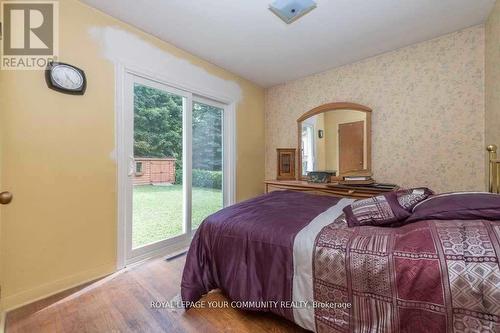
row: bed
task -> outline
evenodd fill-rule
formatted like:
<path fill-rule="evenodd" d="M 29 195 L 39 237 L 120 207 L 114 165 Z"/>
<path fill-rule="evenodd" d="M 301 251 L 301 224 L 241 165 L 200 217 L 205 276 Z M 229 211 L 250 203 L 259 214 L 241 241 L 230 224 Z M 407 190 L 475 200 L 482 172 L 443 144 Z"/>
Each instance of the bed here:
<path fill-rule="evenodd" d="M 276 191 L 226 208 L 208 217 L 200 226 L 194 237 L 186 259 L 181 288 L 181 296 L 187 308 L 211 290 L 219 289 L 232 300 L 231 305 L 247 310 L 271 312 L 288 319 L 309 330 L 318 332 L 500 332 L 500 196 L 482 193 L 433 196 L 411 207 L 411 212 L 402 217 L 405 223 L 393 223 L 389 226 L 372 225 L 352 226 L 348 212 L 355 200 L 287 191 Z"/>

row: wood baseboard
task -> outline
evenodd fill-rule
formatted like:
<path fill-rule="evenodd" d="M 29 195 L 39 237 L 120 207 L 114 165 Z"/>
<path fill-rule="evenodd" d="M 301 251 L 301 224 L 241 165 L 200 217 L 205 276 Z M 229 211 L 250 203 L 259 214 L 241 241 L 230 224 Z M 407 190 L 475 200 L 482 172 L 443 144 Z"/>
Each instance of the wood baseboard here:
<path fill-rule="evenodd" d="M 80 285 L 106 276 L 116 271 L 116 262 L 105 264 L 95 268 L 80 272 L 52 282 L 46 283 L 24 291 L 2 297 L 0 308 L 4 310 L 4 312 L 8 312 L 23 306 L 59 293 L 63 291 Z"/>

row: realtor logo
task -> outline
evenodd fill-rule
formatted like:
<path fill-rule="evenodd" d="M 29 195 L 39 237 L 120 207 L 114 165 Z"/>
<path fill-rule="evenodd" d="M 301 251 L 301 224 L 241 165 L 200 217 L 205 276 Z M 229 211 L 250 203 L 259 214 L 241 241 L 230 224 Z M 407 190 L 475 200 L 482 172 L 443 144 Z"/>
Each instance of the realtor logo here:
<path fill-rule="evenodd" d="M 18 70 L 45 70 L 49 62 L 57 60 L 58 46 L 58 3 L 55 1 L 1 1 L 2 15 L 2 38 L 1 69 Z"/>

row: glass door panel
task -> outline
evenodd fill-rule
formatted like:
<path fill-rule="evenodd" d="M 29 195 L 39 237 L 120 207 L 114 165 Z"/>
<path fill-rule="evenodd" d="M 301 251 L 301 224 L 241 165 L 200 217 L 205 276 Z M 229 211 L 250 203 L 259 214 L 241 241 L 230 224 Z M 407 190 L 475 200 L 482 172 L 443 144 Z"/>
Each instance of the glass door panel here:
<path fill-rule="evenodd" d="M 196 229 L 207 216 L 221 209 L 224 203 L 223 190 L 223 120 L 224 108 L 216 103 L 198 99 L 193 102 L 192 115 L 192 228 Z"/>
<path fill-rule="evenodd" d="M 183 109 L 184 98 L 161 89 L 138 83 L 134 83 L 134 145 L 133 208 L 132 247 L 137 248 L 163 240 L 172 238 L 183 233 L 183 196 L 182 173 L 183 135 Z"/>

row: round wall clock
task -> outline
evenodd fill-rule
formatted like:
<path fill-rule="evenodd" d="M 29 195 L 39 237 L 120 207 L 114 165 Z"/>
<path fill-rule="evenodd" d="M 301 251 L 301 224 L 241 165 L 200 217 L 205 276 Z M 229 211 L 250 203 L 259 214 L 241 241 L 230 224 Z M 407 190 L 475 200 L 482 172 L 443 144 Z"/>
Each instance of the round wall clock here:
<path fill-rule="evenodd" d="M 47 84 L 49 88 L 66 94 L 83 95 L 85 91 L 86 87 L 86 80 L 85 73 L 80 69 L 74 66 L 65 63 L 55 62 L 51 62 L 47 67 L 45 76 Z"/>

